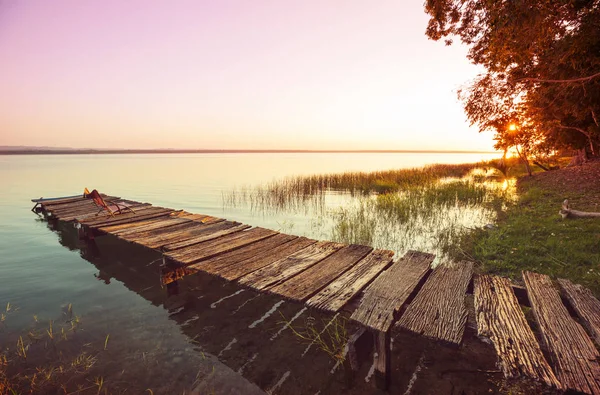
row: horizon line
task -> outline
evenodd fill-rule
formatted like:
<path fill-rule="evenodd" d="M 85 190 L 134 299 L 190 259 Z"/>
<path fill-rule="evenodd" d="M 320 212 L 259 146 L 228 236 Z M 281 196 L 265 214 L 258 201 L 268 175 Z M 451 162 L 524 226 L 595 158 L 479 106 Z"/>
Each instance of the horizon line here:
<path fill-rule="evenodd" d="M 28 148 L 22 149 L 0 149 L 0 155 L 64 155 L 69 154 L 74 155 L 79 154 L 83 155 L 88 154 L 174 154 L 197 153 L 458 153 L 473 153 L 490 154 L 497 153 L 500 151 L 459 150 L 319 150 L 297 149 L 76 149 Z"/>

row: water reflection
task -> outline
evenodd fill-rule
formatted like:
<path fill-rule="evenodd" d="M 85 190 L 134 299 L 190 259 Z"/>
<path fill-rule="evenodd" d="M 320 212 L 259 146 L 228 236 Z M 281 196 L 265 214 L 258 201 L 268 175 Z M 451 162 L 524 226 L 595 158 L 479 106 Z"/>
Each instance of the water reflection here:
<path fill-rule="evenodd" d="M 155 251 L 125 242 L 109 235 L 100 237 L 90 242 L 79 241 L 75 230 L 62 223 L 50 225 L 57 233 L 61 244 L 70 249 L 79 250 L 82 258 L 93 264 L 98 271 L 93 277 L 107 284 L 118 281 L 154 305 L 163 307 L 168 313 L 168 318 L 176 323 L 194 346 L 195 358 L 207 358 L 213 363 L 225 364 L 228 368 L 220 367 L 230 373 L 220 373 L 222 383 L 208 375 L 195 386 L 203 390 L 226 385 L 237 376 L 242 377 L 266 390 L 276 386 L 281 393 L 315 393 L 321 390 L 341 392 L 345 385 L 342 369 L 331 375 L 335 362 L 317 347 L 310 348 L 289 330 L 289 323 L 301 329 L 306 319 L 311 319 L 323 324 L 332 320 L 333 315 L 315 311 L 309 311 L 301 304 L 285 301 L 273 295 L 260 294 L 202 272 L 164 279 L 161 254 Z M 196 374 L 195 367 L 183 367 L 171 360 L 161 370 L 177 369 L 179 375 L 184 371 Z M 137 339 L 142 342 L 153 341 L 163 342 L 169 333 L 161 333 L 159 340 L 155 334 L 152 339 Z M 119 329 L 113 322 L 110 338 L 120 337 Z M 127 357 L 114 356 L 125 362 Z M 169 360 L 168 351 L 162 360 Z"/>

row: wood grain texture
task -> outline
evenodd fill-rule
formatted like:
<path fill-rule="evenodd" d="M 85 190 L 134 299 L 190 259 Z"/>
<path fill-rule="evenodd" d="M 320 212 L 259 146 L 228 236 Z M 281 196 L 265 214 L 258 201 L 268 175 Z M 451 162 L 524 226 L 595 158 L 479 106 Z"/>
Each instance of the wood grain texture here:
<path fill-rule="evenodd" d="M 360 261 L 349 270 L 340 276 L 306 302 L 310 306 L 322 310 L 337 312 L 370 283 L 380 272 L 388 267 L 392 262 L 394 252 L 387 250 L 377 250 L 372 252 Z"/>
<path fill-rule="evenodd" d="M 68 200 L 54 201 L 42 203 L 41 204 L 47 211 L 51 211 L 60 210 L 65 208 L 76 207 L 81 204 L 89 203 L 93 203 L 92 199 L 81 198 L 77 198 L 70 201 Z M 103 199 L 114 200 L 121 199 L 118 197 L 105 195 L 101 193 Z"/>
<path fill-rule="evenodd" d="M 212 240 L 234 233 L 241 232 L 251 227 L 248 225 L 241 224 L 231 227 L 229 227 L 215 231 L 211 231 L 208 233 L 203 233 L 199 235 L 180 241 L 170 243 L 162 246 L 162 249 L 166 251 L 173 251 L 179 249 L 185 248 L 193 245 L 202 243 L 207 241 Z"/>
<path fill-rule="evenodd" d="M 388 332 L 398 313 L 412 294 L 420 282 L 430 271 L 434 255 L 420 252 L 410 251 L 380 274 L 366 289 L 363 298 L 350 318 L 378 332 Z"/>
<path fill-rule="evenodd" d="M 152 219 L 131 223 L 127 223 L 123 224 L 106 226 L 97 228 L 97 230 L 117 236 L 123 231 L 125 231 L 141 226 L 149 224 L 161 222 L 164 219 L 161 217 Z M 169 217 L 164 217 L 167 218 Z"/>
<path fill-rule="evenodd" d="M 40 202 L 41 205 L 47 207 L 51 207 L 55 205 L 60 205 L 79 202 L 80 201 L 88 200 L 83 197 L 83 192 L 82 195 L 78 197 L 77 197 L 58 199 L 50 201 Z M 42 199 L 44 198 L 39 198 Z"/>
<path fill-rule="evenodd" d="M 47 210 L 55 216 L 63 216 L 70 213 L 85 211 L 87 209 L 91 209 L 96 208 L 96 210 L 101 209 L 91 200 L 86 200 L 78 203 L 64 206 L 54 206 Z M 121 199 L 115 199 L 110 201 L 113 202 L 131 205 L 134 204 L 140 205 L 141 203 L 129 200 Z"/>
<path fill-rule="evenodd" d="M 87 219 L 79 222 L 92 228 L 97 228 L 109 225 L 114 225 L 135 222 L 169 215 L 175 210 L 158 207 L 153 207 L 146 209 L 137 211 L 134 213 L 121 214 L 102 219 Z"/>
<path fill-rule="evenodd" d="M 288 280 L 273 287 L 269 288 L 269 291 L 291 299 L 303 301 L 324 287 L 363 258 L 372 251 L 372 247 L 353 244 L 342 248 L 313 266 Z"/>
<path fill-rule="evenodd" d="M 517 378 L 525 376 L 551 387 L 562 388 L 546 359 L 525 317 L 516 297 L 513 292 L 510 280 L 501 277 L 486 275 L 477 275 L 474 280 L 474 296 L 478 335 L 491 340 L 497 353 L 505 378 Z"/>
<path fill-rule="evenodd" d="M 253 272 L 271 264 L 279 260 L 303 250 L 316 243 L 316 240 L 310 239 L 304 237 L 300 237 L 287 243 L 273 247 L 267 253 L 261 254 L 257 254 L 252 257 L 242 261 L 235 265 L 231 265 L 224 268 L 219 269 L 218 275 L 228 280 L 232 281 L 237 280 Z"/>
<path fill-rule="evenodd" d="M 399 327 L 424 336 L 450 344 L 459 345 L 462 340 L 467 318 L 467 311 L 465 305 L 465 297 L 467 288 L 472 278 L 473 268 L 472 262 L 462 261 L 460 262 L 446 262 L 437 266 L 415 298 L 410 304 L 398 322 Z"/>
<path fill-rule="evenodd" d="M 92 209 L 86 210 L 84 211 L 72 212 L 60 216 L 59 219 L 67 222 L 74 221 L 81 222 L 95 220 L 100 220 L 109 218 L 113 218 L 119 215 L 124 215 L 116 213 L 114 217 L 112 217 L 104 210 L 100 210 L 97 206 Z M 148 204 L 132 204 L 130 207 L 138 213 L 147 209 L 151 209 L 153 207 Z"/>
<path fill-rule="evenodd" d="M 188 231 L 196 228 L 203 229 L 207 227 L 200 222 L 194 221 L 183 221 L 171 226 L 161 227 L 147 231 L 138 231 L 138 227 L 130 228 L 128 233 L 120 232 L 114 232 L 115 235 L 128 241 L 147 241 L 156 238 L 171 236 L 184 231 Z M 159 219 L 164 219 L 169 217 L 163 217 Z M 157 221 L 156 224 L 162 221 Z"/>
<path fill-rule="evenodd" d="M 562 289 L 565 297 L 569 302 L 584 326 L 595 341 L 597 345 L 600 345 L 600 301 L 596 299 L 590 290 L 578 284 L 574 284 L 568 280 L 564 279 L 559 279 L 558 282 Z"/>
<path fill-rule="evenodd" d="M 167 253 L 164 255 L 170 259 L 187 265 L 193 263 L 227 252 L 266 238 L 276 235 L 278 232 L 258 227 L 249 230 L 228 235 L 216 240 L 195 245 Z"/>
<path fill-rule="evenodd" d="M 283 282 L 327 257 L 342 248 L 342 244 L 330 242 L 318 242 L 304 249 L 249 274 L 240 279 L 239 282 L 255 289 L 263 290 L 269 287 Z"/>
<path fill-rule="evenodd" d="M 296 236 L 281 234 L 276 235 L 256 242 L 239 249 L 222 254 L 198 263 L 192 264 L 187 268 L 192 269 L 203 270 L 219 276 L 223 271 L 227 271 L 230 266 L 239 264 L 244 261 L 262 255 L 267 255 L 271 254 L 274 248 L 299 238 Z"/>
<path fill-rule="evenodd" d="M 165 230 L 165 228 L 169 228 L 176 225 L 189 224 L 195 222 L 188 219 L 182 218 L 171 218 L 171 216 L 166 217 L 161 217 L 161 219 L 153 223 L 149 224 L 144 224 L 137 227 L 122 231 L 118 233 L 119 237 L 130 241 L 134 240 L 138 238 L 143 238 L 148 237 Z"/>
<path fill-rule="evenodd" d="M 542 340 L 548 351 L 557 378 L 565 388 L 589 394 L 600 394 L 600 356 L 593 343 L 579 324 L 570 316 L 568 311 L 562 302 L 559 293 L 548 276 L 530 272 L 524 272 L 523 276 L 534 315 L 538 324 Z"/>
<path fill-rule="evenodd" d="M 210 235 L 220 231 L 242 226 L 240 222 L 225 221 L 209 224 L 205 224 L 201 222 L 194 221 L 189 224 L 178 225 L 159 232 L 155 232 L 154 236 L 150 236 L 143 238 L 137 238 L 134 242 L 151 248 L 160 249 L 167 245 L 178 243 L 203 236 Z M 246 229 L 247 227 L 242 228 Z"/>
<path fill-rule="evenodd" d="M 76 208 L 71 208 L 52 211 L 51 214 L 52 216 L 60 218 L 77 216 L 84 215 L 90 213 L 98 213 L 100 211 L 100 207 L 96 206 L 93 202 L 87 202 L 83 204 Z M 144 204 L 136 202 L 125 202 L 130 206 L 151 206 L 148 204 Z M 120 203 L 124 201 L 119 201 Z"/>

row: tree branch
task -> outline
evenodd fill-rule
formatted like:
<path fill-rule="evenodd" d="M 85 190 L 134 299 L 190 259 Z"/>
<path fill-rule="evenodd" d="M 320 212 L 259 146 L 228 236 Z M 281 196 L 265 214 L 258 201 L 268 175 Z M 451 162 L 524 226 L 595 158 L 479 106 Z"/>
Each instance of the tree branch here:
<path fill-rule="evenodd" d="M 572 79 L 550 79 L 528 78 L 524 78 L 516 80 L 514 81 L 517 82 L 530 81 L 534 82 L 551 83 L 569 83 L 582 82 L 589 81 L 595 78 L 600 77 L 600 72 L 597 73 L 589 76 Z"/>

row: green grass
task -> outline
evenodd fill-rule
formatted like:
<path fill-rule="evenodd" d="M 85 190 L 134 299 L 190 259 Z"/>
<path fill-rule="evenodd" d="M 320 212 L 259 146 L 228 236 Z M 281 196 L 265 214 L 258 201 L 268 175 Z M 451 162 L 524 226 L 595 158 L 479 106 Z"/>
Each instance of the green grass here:
<path fill-rule="evenodd" d="M 482 271 L 511 277 L 516 280 L 521 280 L 521 271 L 528 270 L 546 274 L 556 278 L 566 278 L 590 288 L 596 295 L 600 295 L 600 222 L 596 219 L 572 219 L 562 220 L 557 213 L 564 198 L 564 194 L 548 188 L 522 186 L 519 190 L 519 200 L 510 205 L 500 217 L 495 228 L 487 230 L 478 229 L 463 236 L 457 245 L 448 247 L 452 256 L 470 258 L 480 263 Z"/>

